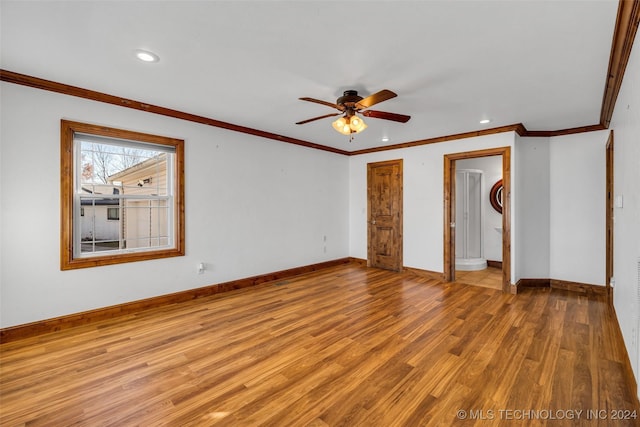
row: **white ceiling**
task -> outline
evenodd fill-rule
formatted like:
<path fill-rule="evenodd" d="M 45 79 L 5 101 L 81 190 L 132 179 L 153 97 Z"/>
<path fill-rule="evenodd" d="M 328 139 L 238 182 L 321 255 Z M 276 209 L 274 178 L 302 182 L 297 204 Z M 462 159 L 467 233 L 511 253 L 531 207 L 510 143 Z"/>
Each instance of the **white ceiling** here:
<path fill-rule="evenodd" d="M 555 130 L 598 124 L 618 4 L 618 0 L 455 1 L 41 1 L 1 1 L 1 65 L 3 69 L 115 95 L 349 151 L 521 123 L 529 130 Z M 371 109 L 410 115 L 412 119 L 405 124 L 370 118 L 366 120 L 369 127 L 351 142 L 331 128 L 332 117 L 299 126 L 294 122 L 333 112 L 329 107 L 297 100 L 304 96 L 334 102 L 344 89 L 357 89 L 363 97 L 386 88 L 398 93 L 398 97 L 378 104 Z M 132 54 L 139 48 L 154 51 L 161 59 L 155 64 L 140 63 Z M 487 125 L 478 124 L 483 117 L 493 120 Z"/>

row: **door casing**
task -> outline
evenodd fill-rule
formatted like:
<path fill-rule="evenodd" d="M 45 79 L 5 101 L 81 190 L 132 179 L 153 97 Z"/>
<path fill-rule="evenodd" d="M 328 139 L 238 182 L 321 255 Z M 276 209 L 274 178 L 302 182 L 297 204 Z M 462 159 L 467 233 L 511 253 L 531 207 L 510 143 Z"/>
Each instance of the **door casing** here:
<path fill-rule="evenodd" d="M 443 236 L 444 248 L 443 252 L 444 268 L 444 280 L 450 282 L 455 280 L 455 228 L 451 225 L 455 223 L 455 161 L 465 159 L 502 155 L 503 204 L 502 215 L 502 292 L 515 292 L 515 286 L 511 286 L 511 210 L 510 147 L 500 147 L 488 149 L 448 154 L 444 155 L 444 226 Z"/>
<path fill-rule="evenodd" d="M 605 282 L 609 304 L 613 303 L 611 280 L 614 275 L 614 131 L 611 129 L 606 146 L 606 241 Z"/>

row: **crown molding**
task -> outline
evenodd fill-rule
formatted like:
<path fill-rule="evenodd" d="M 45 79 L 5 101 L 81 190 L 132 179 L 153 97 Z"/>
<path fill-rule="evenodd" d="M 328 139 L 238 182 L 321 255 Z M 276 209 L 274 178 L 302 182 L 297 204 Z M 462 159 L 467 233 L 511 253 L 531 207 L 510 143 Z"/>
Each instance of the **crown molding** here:
<path fill-rule="evenodd" d="M 251 135 L 315 149 L 346 155 L 347 151 L 281 135 L 230 123 L 181 111 L 145 103 L 140 101 L 129 99 L 48 80 L 11 71 L 0 69 L 0 80 L 7 82 L 81 98 L 166 116 Z"/>
<path fill-rule="evenodd" d="M 424 139 L 391 145 L 353 151 L 348 154 L 351 155 L 358 155 L 391 150 L 407 148 L 462 139 L 480 136 L 509 132 L 515 132 L 521 135 L 527 132 L 524 126 L 520 123 L 516 124 L 468 132 L 449 135 Z"/>
<path fill-rule="evenodd" d="M 334 153 L 349 156 L 406 148 L 467 138 L 507 132 L 515 132 L 522 137 L 549 137 L 604 130 L 609 127 L 615 104 L 622 82 L 640 20 L 640 0 L 620 0 L 612 44 L 609 64 L 601 111 L 600 123 L 591 125 L 550 131 L 546 130 L 527 130 L 522 123 L 424 139 L 391 145 L 353 151 L 348 151 L 234 124 L 210 118 L 99 92 L 14 72 L 0 69 L 0 80 L 7 82 L 54 92 L 166 116 L 292 144 Z"/>
<path fill-rule="evenodd" d="M 514 132 L 523 137 L 548 137 L 588 132 L 607 129 L 600 124 L 550 131 L 530 131 L 521 123 L 430 138 L 397 144 L 352 151 L 348 151 L 272 133 L 229 123 L 206 117 L 167 108 L 78 87 L 6 70 L 0 68 L 0 81 L 11 83 L 96 101 L 184 120 L 283 142 L 348 156 L 352 156 L 384 151 L 407 148 L 468 138 L 508 132 Z"/>
<path fill-rule="evenodd" d="M 618 94 L 621 87 L 626 68 L 631 52 L 637 30 L 640 23 L 640 0 L 620 0 L 618 10 L 613 36 L 612 44 L 601 110 L 600 123 L 604 128 L 608 128 L 612 118 Z"/>
<path fill-rule="evenodd" d="M 578 127 L 558 130 L 550 131 L 530 131 L 525 129 L 524 133 L 519 133 L 520 136 L 525 137 L 550 137 L 566 135 L 580 133 L 585 133 L 595 131 L 604 130 L 607 128 L 601 124 L 595 124 L 593 125 L 584 126 Z"/>
<path fill-rule="evenodd" d="M 551 131 L 543 130 L 529 130 L 521 123 L 492 128 L 430 138 L 374 148 L 352 151 L 348 151 L 230 123 L 210 118 L 99 92 L 14 72 L 0 69 L 0 80 L 7 82 L 124 107 L 180 119 L 287 143 L 349 156 L 392 150 L 506 132 L 515 132 L 522 137 L 548 137 L 603 130 L 608 128 L 614 111 L 616 101 L 622 82 L 640 21 L 640 0 L 620 0 L 614 30 L 610 57 L 601 110 L 600 123 L 586 126 Z"/>

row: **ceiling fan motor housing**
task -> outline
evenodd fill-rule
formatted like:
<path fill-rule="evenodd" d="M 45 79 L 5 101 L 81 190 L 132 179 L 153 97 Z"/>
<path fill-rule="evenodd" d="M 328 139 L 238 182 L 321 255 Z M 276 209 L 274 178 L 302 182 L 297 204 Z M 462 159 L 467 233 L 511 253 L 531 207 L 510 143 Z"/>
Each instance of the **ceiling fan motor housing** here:
<path fill-rule="evenodd" d="M 354 108 L 356 103 L 357 103 L 363 99 L 363 97 L 359 96 L 357 90 L 345 90 L 342 96 L 337 99 L 336 104 L 339 106 L 343 106 L 349 109 Z"/>

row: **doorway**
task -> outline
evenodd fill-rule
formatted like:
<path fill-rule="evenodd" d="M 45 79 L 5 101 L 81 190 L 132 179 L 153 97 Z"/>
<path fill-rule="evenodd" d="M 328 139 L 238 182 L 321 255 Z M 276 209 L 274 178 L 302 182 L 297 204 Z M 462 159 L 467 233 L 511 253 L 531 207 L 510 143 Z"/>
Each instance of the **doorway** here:
<path fill-rule="evenodd" d="M 502 261 L 502 292 L 512 292 L 511 282 L 511 252 L 510 248 L 511 234 L 511 208 L 510 203 L 511 197 L 510 164 L 510 146 L 490 149 L 444 155 L 444 252 L 443 256 L 444 264 L 444 281 L 456 281 L 455 267 L 456 241 L 456 161 L 460 160 L 496 156 L 502 156 L 502 179 L 500 192 L 502 204 L 502 239 L 501 243 Z"/>
<path fill-rule="evenodd" d="M 386 162 L 368 163 L 367 168 L 368 242 L 368 255 L 367 266 L 396 271 L 401 271 L 403 266 L 403 233 L 402 229 L 403 221 L 403 160 L 384 161 Z"/>

